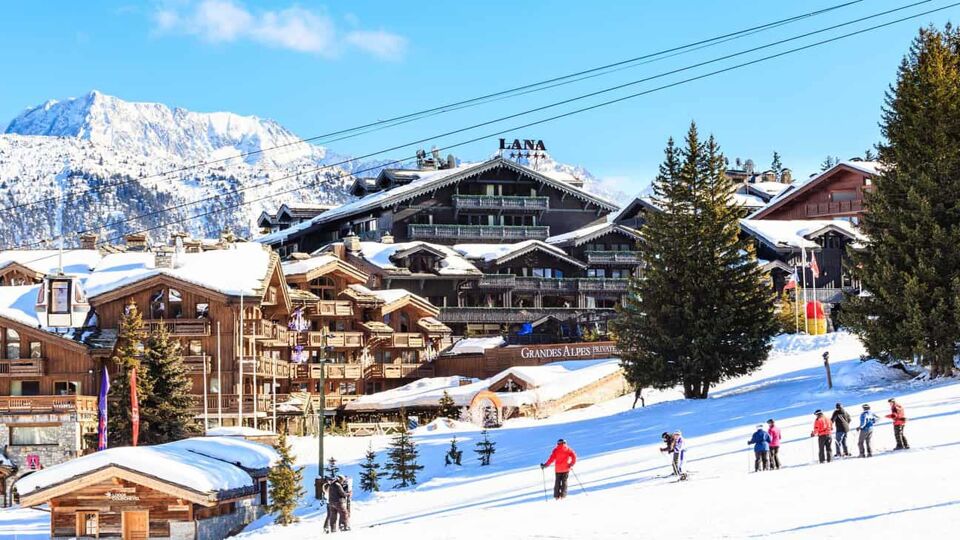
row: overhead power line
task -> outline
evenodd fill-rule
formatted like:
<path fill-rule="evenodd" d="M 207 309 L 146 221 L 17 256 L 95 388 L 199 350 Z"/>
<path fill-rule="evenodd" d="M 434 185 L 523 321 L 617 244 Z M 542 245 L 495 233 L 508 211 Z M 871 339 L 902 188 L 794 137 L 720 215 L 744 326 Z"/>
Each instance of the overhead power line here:
<path fill-rule="evenodd" d="M 73 199 L 91 193 L 98 193 L 132 183 L 161 178 L 202 167 L 258 155 L 293 146 L 312 142 L 324 144 L 343 140 L 445 113 L 554 88 L 679 55 L 685 54 L 827 13 L 855 4 L 860 3 L 864 0 L 852 0 L 821 9 L 682 45 L 576 72 L 468 99 L 389 118 L 249 152 L 239 153 L 234 156 L 199 162 L 142 177 L 132 178 L 85 189 L 79 192 L 43 198 L 2 208 L 2 212 L 54 202 Z"/>

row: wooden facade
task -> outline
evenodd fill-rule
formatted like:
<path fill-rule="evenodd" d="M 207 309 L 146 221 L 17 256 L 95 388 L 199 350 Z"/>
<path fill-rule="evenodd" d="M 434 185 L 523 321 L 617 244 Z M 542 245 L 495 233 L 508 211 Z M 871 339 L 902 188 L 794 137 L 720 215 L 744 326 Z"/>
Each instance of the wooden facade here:
<path fill-rule="evenodd" d="M 872 162 L 846 162 L 837 165 L 783 195 L 752 216 L 752 219 L 801 220 L 843 219 L 858 224 L 863 217 L 865 194 L 872 190 L 872 179 L 876 172 L 876 164 Z"/>

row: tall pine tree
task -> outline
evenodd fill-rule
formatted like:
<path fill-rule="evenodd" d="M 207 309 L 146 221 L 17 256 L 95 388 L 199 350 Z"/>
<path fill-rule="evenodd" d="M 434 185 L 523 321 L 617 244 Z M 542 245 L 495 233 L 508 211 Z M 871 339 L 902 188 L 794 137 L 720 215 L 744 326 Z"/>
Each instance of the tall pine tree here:
<path fill-rule="evenodd" d="M 389 474 L 388 478 L 395 481 L 394 488 L 403 488 L 417 484 L 416 473 L 424 468 L 417 463 L 418 451 L 412 438 L 405 427 L 401 425 L 401 430 L 394 438 L 388 451 L 388 462 L 385 467 Z"/>
<path fill-rule="evenodd" d="M 451 419 L 455 420 L 459 420 L 461 416 L 461 409 L 456 404 L 453 399 L 445 389 L 438 403 L 439 406 L 438 417 Z"/>
<path fill-rule="evenodd" d="M 362 470 L 360 477 L 360 488 L 365 492 L 375 492 L 380 490 L 379 481 L 381 475 L 380 468 L 380 464 L 376 462 L 376 454 L 370 445 L 365 455 L 365 459 L 360 466 Z"/>
<path fill-rule="evenodd" d="M 681 384 L 686 398 L 707 398 L 711 386 L 730 377 L 746 374 L 759 367 L 767 357 L 770 338 L 778 331 L 773 309 L 774 297 L 754 257 L 748 240 L 739 235 L 739 221 L 746 213 L 741 206 L 728 204 L 733 185 L 724 173 L 724 159 L 712 136 L 706 143 L 700 140 L 695 124 L 691 124 L 684 149 L 677 149 L 672 139 L 668 142 L 663 163 L 654 185 L 654 200 L 660 211 L 651 213 L 641 232 L 643 275 L 631 281 L 629 293 L 613 323 L 628 381 L 636 387 L 668 388 Z"/>
<path fill-rule="evenodd" d="M 784 168 L 782 162 L 780 154 L 774 150 L 771 166 L 771 170 L 775 173 L 777 180 L 781 179 Z"/>
<path fill-rule="evenodd" d="M 108 429 L 110 446 L 126 446 L 132 444 L 130 371 L 136 367 L 138 403 L 141 406 L 151 400 L 152 385 L 149 371 L 142 367 L 145 334 L 143 321 L 135 303 L 129 302 L 120 318 L 117 344 L 114 355 L 111 360 L 117 370 L 111 382 L 108 403 Z M 150 425 L 148 417 L 141 417 L 139 432 L 146 442 L 149 438 Z"/>
<path fill-rule="evenodd" d="M 277 514 L 273 522 L 285 526 L 299 521 L 294 512 L 305 493 L 302 483 L 302 467 L 295 467 L 295 461 L 285 431 L 281 431 L 274 447 L 280 456 L 278 463 L 272 467 L 268 473 L 268 478 L 271 502 L 269 508 L 270 512 Z"/>
<path fill-rule="evenodd" d="M 862 337 L 871 354 L 887 359 L 916 360 L 930 367 L 932 376 L 953 374 L 960 341 L 960 34 L 949 25 L 942 31 L 932 28 L 922 29 L 900 66 L 896 82 L 887 93 L 881 125 L 884 141 L 878 145 L 879 159 L 885 167 L 873 180 L 874 190 L 868 194 L 863 230 L 869 239 L 865 250 L 852 252 L 854 270 L 867 294 L 852 298 L 844 306 L 842 320 Z"/>
<path fill-rule="evenodd" d="M 151 428 L 145 439 L 148 444 L 158 444 L 183 439 L 197 434 L 199 430 L 191 411 L 191 397 L 192 383 L 182 359 L 180 344 L 176 339 L 171 339 L 165 325 L 161 324 L 150 334 L 146 341 L 144 365 L 150 376 L 152 383 L 151 395 L 144 401 L 141 416 L 148 420 Z"/>

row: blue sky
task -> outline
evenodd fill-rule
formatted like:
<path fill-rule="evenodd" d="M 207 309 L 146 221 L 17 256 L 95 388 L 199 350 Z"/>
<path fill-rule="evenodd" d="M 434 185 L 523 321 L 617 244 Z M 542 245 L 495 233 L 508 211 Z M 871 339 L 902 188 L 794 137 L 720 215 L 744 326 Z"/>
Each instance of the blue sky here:
<path fill-rule="evenodd" d="M 0 10 L 0 74 L 0 127 L 24 109 L 49 99 L 73 96 L 95 89 L 132 101 L 155 101 L 199 111 L 224 110 L 273 118 L 301 136 L 307 137 L 628 58 L 837 4 L 842 1 L 774 2 L 760 0 L 663 2 L 502 1 L 429 3 L 203 0 L 142 3 L 93 2 L 5 4 Z M 920 26 L 960 18 L 958 7 L 910 22 L 551 123 L 509 133 L 511 137 L 543 139 L 556 160 L 584 166 L 626 192 L 638 191 L 655 174 L 667 136 L 681 136 L 692 119 L 705 131 L 716 135 L 728 157 L 751 158 L 765 168 L 776 149 L 799 177 L 815 171 L 825 155 L 855 156 L 878 141 L 881 104 L 898 64 Z M 336 152 L 358 155 L 719 56 L 902 5 L 910 1 L 866 0 L 828 14 L 707 49 L 566 86 L 440 116 L 329 145 Z M 439 146 L 550 115 L 546 112 L 436 142 Z M 495 138 L 453 151 L 466 159 L 479 159 L 495 151 Z M 683 77 L 679 75 L 635 86 L 630 91 L 647 89 Z M 949 1 L 930 1 L 903 14 L 941 7 Z"/>

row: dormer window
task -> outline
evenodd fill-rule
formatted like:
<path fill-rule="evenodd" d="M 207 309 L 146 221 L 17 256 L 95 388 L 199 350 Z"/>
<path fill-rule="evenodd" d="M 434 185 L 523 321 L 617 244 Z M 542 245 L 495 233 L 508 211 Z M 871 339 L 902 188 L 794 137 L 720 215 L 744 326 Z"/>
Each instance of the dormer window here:
<path fill-rule="evenodd" d="M 320 277 L 310 281 L 310 292 L 317 296 L 322 300 L 334 300 L 336 296 L 336 286 L 334 280 L 328 277 Z"/>

